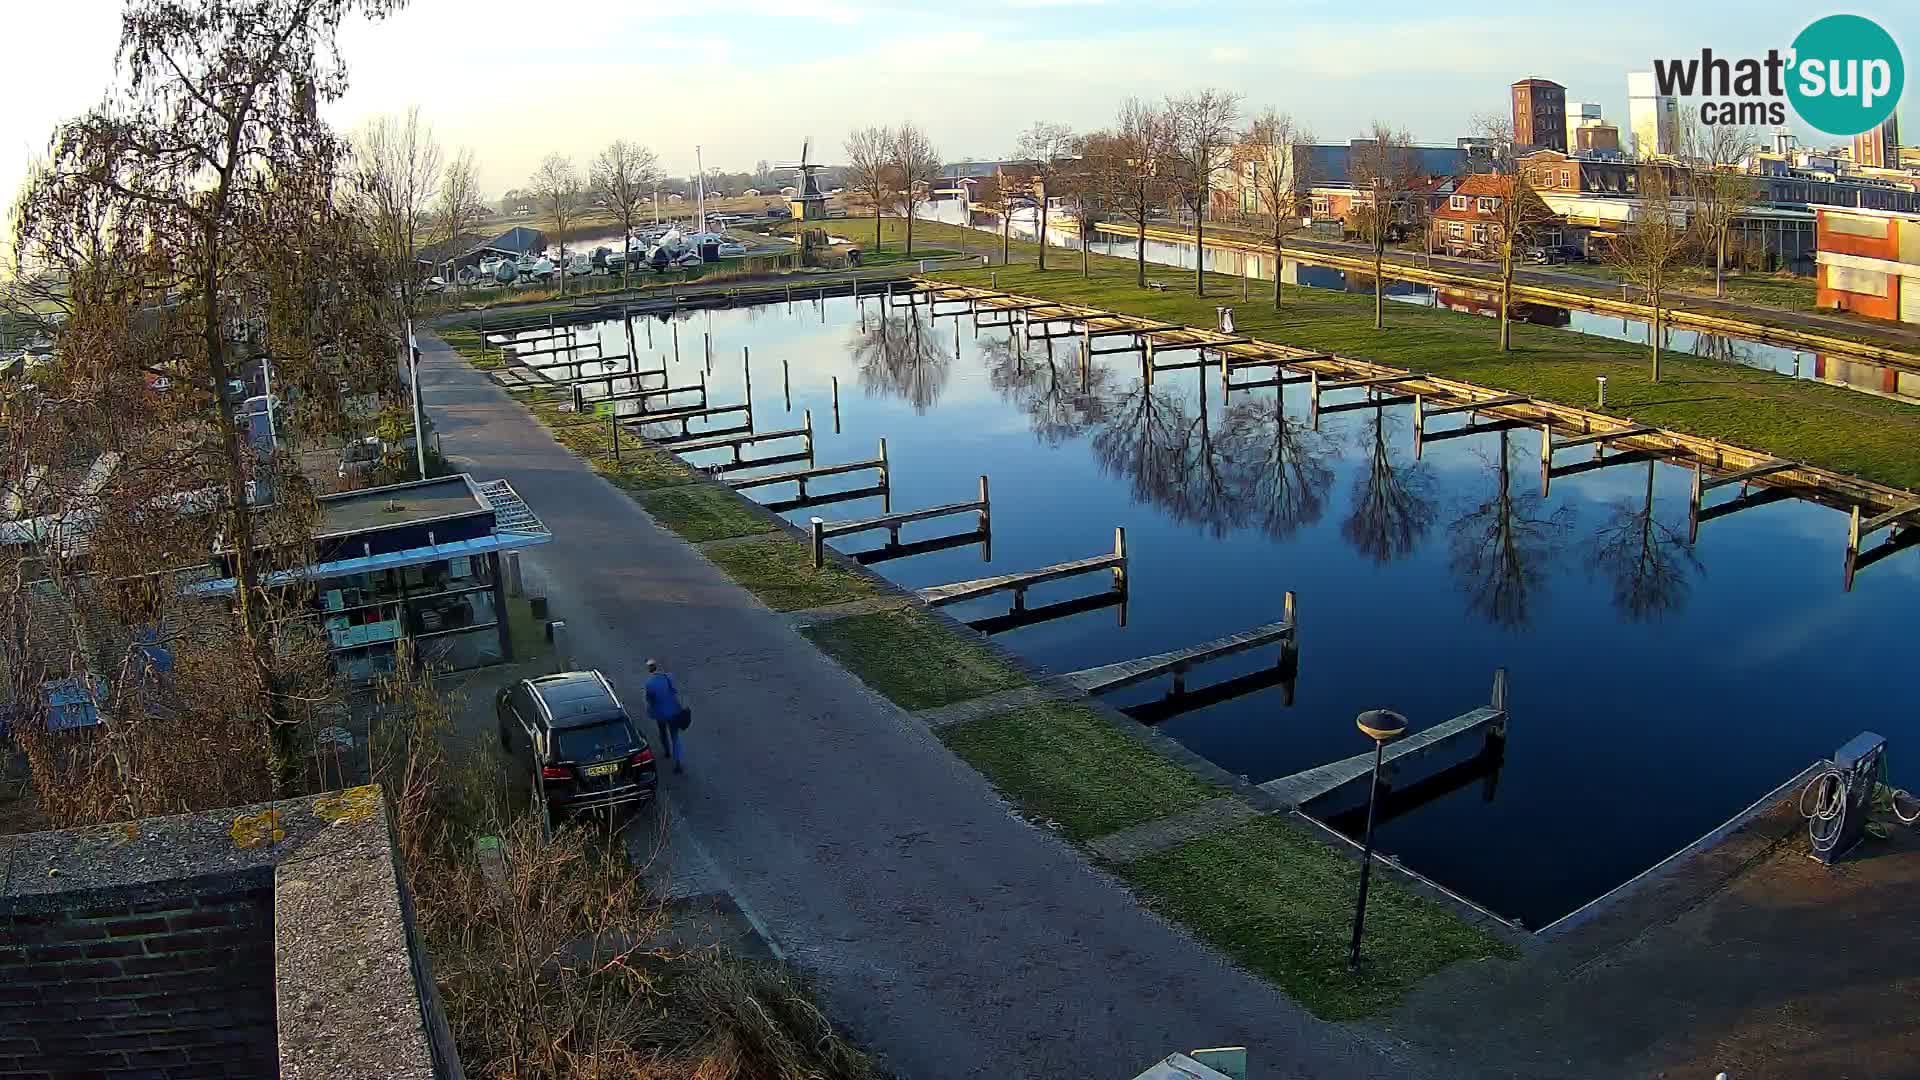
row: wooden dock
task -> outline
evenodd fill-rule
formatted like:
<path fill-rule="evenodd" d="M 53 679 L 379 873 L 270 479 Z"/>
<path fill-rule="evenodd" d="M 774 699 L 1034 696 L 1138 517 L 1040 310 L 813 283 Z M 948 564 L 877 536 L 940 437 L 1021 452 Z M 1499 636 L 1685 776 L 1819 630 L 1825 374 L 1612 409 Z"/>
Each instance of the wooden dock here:
<path fill-rule="evenodd" d="M 1069 682 L 1091 694 L 1102 694 L 1165 675 L 1172 675 L 1173 693 L 1185 693 L 1185 674 L 1197 665 L 1280 642 L 1290 649 L 1297 646 L 1295 606 L 1295 594 L 1290 591 L 1285 595 L 1284 615 L 1281 620 L 1185 648 L 1073 672 L 1064 676 Z"/>
<path fill-rule="evenodd" d="M 1496 671 L 1490 704 L 1388 744 L 1382 757 L 1383 768 L 1401 765 L 1474 733 L 1484 733 L 1486 738 L 1505 740 L 1507 727 L 1506 673 Z M 1290 808 L 1297 809 L 1345 785 L 1369 776 L 1373 769 L 1375 753 L 1368 751 L 1353 756 L 1262 783 L 1260 788 Z"/>
<path fill-rule="evenodd" d="M 1035 585 L 1094 573 L 1111 572 L 1114 590 L 1126 589 L 1127 556 L 1124 527 L 1116 527 L 1114 548 L 1111 553 L 1035 569 L 935 586 L 918 590 L 918 596 L 931 607 L 940 607 L 1003 592 L 1014 593 L 1014 611 L 1024 610 L 1027 589 Z"/>
<path fill-rule="evenodd" d="M 814 454 L 814 436 L 811 414 L 809 409 L 803 415 L 803 425 L 790 429 L 762 432 L 734 433 L 697 438 L 668 444 L 668 449 L 678 456 L 719 449 L 730 450 L 731 458 L 727 462 L 698 466 L 701 470 L 713 473 L 733 471 L 762 466 L 802 461 L 812 463 Z M 744 452 L 747 447 L 799 438 L 805 444 L 802 451 L 768 457 L 746 459 Z"/>
<path fill-rule="evenodd" d="M 982 536 L 990 535 L 991 521 L 991 508 L 988 476 L 982 474 L 979 479 L 979 497 L 973 501 L 880 515 L 872 518 L 830 522 L 817 517 L 811 519 L 810 527 L 814 568 L 824 566 L 825 541 L 832 537 L 886 529 L 889 533 L 889 546 L 900 546 L 900 528 L 906 524 L 971 513 L 977 517 L 978 533 Z"/>
<path fill-rule="evenodd" d="M 727 480 L 727 485 L 737 491 L 793 483 L 797 488 L 800 498 L 780 507 L 786 509 L 812 504 L 808 489 L 810 482 L 822 478 L 872 470 L 878 474 L 878 483 L 873 489 L 862 489 L 857 497 L 876 494 L 883 498 L 883 508 L 890 510 L 890 472 L 886 442 L 883 437 L 879 442 L 879 453 L 875 459 L 815 466 L 802 469 Z M 848 493 L 834 493 L 844 497 L 856 497 Z"/>

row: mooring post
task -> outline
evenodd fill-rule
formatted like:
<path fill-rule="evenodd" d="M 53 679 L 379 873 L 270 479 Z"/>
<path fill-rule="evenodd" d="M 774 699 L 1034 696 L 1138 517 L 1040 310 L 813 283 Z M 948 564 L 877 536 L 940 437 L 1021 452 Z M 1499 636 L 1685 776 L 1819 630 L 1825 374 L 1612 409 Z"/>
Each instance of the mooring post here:
<path fill-rule="evenodd" d="M 1851 509 L 1850 513 L 1847 549 L 1850 556 L 1858 552 L 1861 540 L 1861 507 L 1856 503 Z"/>
<path fill-rule="evenodd" d="M 609 416 L 613 456 L 617 465 L 621 462 L 620 424 L 616 404 L 613 411 Z"/>
<path fill-rule="evenodd" d="M 1495 672 L 1490 697 L 1490 707 L 1500 713 L 1500 717 L 1489 729 L 1489 738 L 1504 741 L 1507 737 L 1509 715 L 1507 702 L 1508 692 L 1508 674 L 1506 668 L 1497 668 Z"/>
<path fill-rule="evenodd" d="M 672 333 L 673 359 L 676 364 L 681 360 L 679 344 L 678 325 L 677 320 L 671 323 Z"/>
<path fill-rule="evenodd" d="M 791 408 L 790 367 L 788 359 L 784 355 L 782 361 L 783 391 L 787 410 L 790 414 Z"/>
<path fill-rule="evenodd" d="M 823 568 L 825 543 L 824 528 L 825 524 L 822 518 L 815 516 L 810 518 L 810 531 L 811 535 L 813 568 L 818 569 Z"/>
<path fill-rule="evenodd" d="M 1697 543 L 1699 527 L 1699 517 L 1703 501 L 1703 466 L 1695 461 L 1692 470 L 1692 478 L 1689 509 L 1689 544 Z M 1741 491 L 1745 491 L 1744 484 Z"/>
<path fill-rule="evenodd" d="M 1540 455 L 1541 473 L 1541 493 L 1543 497 L 1549 493 L 1550 487 L 1553 452 L 1552 439 L 1552 429 L 1550 423 L 1541 423 Z"/>
<path fill-rule="evenodd" d="M 979 509 L 977 515 L 977 523 L 979 531 L 985 533 L 990 530 L 991 522 L 991 511 L 989 487 L 989 480 L 987 474 L 982 474 L 979 478 Z"/>
<path fill-rule="evenodd" d="M 1290 636 L 1297 636 L 1297 600 L 1296 593 L 1292 590 L 1286 590 L 1283 595 L 1283 620 L 1291 627 Z"/>
<path fill-rule="evenodd" d="M 810 468 L 814 463 L 815 451 L 815 444 L 811 411 L 808 409 L 803 411 L 803 426 L 807 459 Z"/>
<path fill-rule="evenodd" d="M 1127 586 L 1127 561 L 1126 538 L 1124 526 L 1115 526 L 1114 554 L 1119 561 L 1113 571 L 1114 589 L 1123 591 Z"/>
<path fill-rule="evenodd" d="M 837 375 L 831 377 L 832 410 L 834 419 L 834 434 L 841 434 L 841 424 L 840 401 Z"/>
<path fill-rule="evenodd" d="M 705 357 L 705 366 L 707 371 L 711 373 L 712 367 L 712 344 L 710 332 L 703 332 L 703 345 Z"/>
<path fill-rule="evenodd" d="M 882 493 L 883 513 L 891 513 L 891 476 L 888 458 L 887 443 L 885 437 L 880 437 L 879 442 L 879 454 L 878 459 Z"/>
<path fill-rule="evenodd" d="M 751 402 L 752 394 L 750 356 L 750 347 L 743 346 L 743 370 L 744 390 L 747 400 Z"/>

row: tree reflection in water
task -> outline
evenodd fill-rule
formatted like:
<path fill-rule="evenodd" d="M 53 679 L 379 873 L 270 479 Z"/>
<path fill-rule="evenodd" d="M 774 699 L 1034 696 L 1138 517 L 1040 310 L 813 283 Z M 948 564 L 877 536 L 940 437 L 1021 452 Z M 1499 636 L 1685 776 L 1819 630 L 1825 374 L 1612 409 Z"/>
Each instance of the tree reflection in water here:
<path fill-rule="evenodd" d="M 866 329 L 854 331 L 853 359 L 861 387 L 870 396 L 893 396 L 909 403 L 917 413 L 924 414 L 936 403 L 950 379 L 955 358 L 937 341 L 919 311 L 900 314 L 883 314 L 868 322 Z"/>
<path fill-rule="evenodd" d="M 1242 497 L 1248 505 L 1246 516 L 1272 538 L 1283 539 L 1323 517 L 1333 476 L 1329 460 L 1335 449 L 1330 436 L 1286 415 L 1284 397 L 1277 393 L 1271 400 L 1257 397 L 1226 407 L 1221 442 L 1229 448 L 1227 454 L 1235 463 Z"/>
<path fill-rule="evenodd" d="M 1588 546 L 1589 564 L 1594 573 L 1603 573 L 1611 580 L 1614 605 L 1633 621 L 1651 621 L 1678 610 L 1686 601 L 1694 577 L 1705 569 L 1685 538 L 1685 532 L 1657 520 L 1654 510 L 1654 486 L 1655 462 L 1648 461 L 1644 499 L 1615 501 L 1606 524 L 1595 534 Z"/>
<path fill-rule="evenodd" d="M 1037 440 L 1053 446 L 1081 435 L 1107 421 L 1116 399 L 1115 376 L 1111 369 L 1095 365 L 1082 372 L 1077 343 L 1064 356 L 1056 356 L 1051 340 L 1034 354 L 1025 353 L 1012 335 L 983 340 L 979 347 L 988 367 L 989 383 L 1003 399 L 1023 411 Z"/>
<path fill-rule="evenodd" d="M 1499 435 L 1496 489 L 1452 524 L 1450 531 L 1450 567 L 1469 599 L 1469 610 L 1506 629 L 1520 629 L 1528 623 L 1532 604 L 1544 586 L 1548 566 L 1571 529 L 1575 512 L 1567 506 L 1543 515 L 1543 498 L 1537 493 L 1517 495 L 1512 492 L 1509 433 L 1502 431 Z"/>
<path fill-rule="evenodd" d="M 1368 455 L 1367 468 L 1356 478 L 1352 510 L 1342 525 L 1342 533 L 1360 553 L 1381 564 L 1408 556 L 1435 521 L 1437 509 L 1430 476 L 1418 462 L 1410 467 L 1396 461 L 1388 437 L 1388 418 L 1383 408 L 1375 408 L 1359 439 L 1360 449 Z"/>

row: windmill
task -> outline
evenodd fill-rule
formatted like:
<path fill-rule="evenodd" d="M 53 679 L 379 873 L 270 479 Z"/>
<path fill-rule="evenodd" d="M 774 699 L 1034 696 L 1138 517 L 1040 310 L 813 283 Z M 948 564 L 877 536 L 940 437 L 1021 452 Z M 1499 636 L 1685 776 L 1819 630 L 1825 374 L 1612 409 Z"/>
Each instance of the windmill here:
<path fill-rule="evenodd" d="M 803 150 L 798 162 L 778 163 L 777 168 L 798 174 L 797 195 L 789 197 L 789 207 L 795 220 L 811 220 L 826 218 L 826 195 L 821 192 L 816 174 L 827 167 L 810 161 L 811 136 L 803 140 Z"/>

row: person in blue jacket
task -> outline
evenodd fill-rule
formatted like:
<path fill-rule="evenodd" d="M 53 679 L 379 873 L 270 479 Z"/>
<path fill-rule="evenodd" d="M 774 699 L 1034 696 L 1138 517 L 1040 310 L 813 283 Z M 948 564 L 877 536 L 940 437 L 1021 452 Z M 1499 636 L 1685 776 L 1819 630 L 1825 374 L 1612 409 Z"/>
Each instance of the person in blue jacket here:
<path fill-rule="evenodd" d="M 648 712 L 655 721 L 662 749 L 673 759 L 675 773 L 683 773 L 682 734 L 691 721 L 690 710 L 680 700 L 677 687 L 669 673 L 660 670 L 656 660 L 650 659 L 645 663 L 649 675 L 644 688 Z"/>

